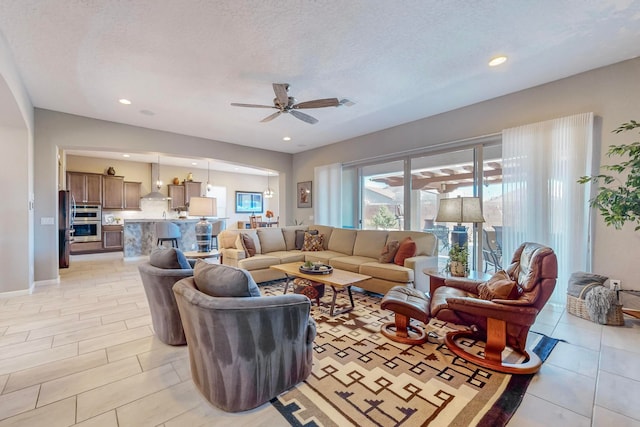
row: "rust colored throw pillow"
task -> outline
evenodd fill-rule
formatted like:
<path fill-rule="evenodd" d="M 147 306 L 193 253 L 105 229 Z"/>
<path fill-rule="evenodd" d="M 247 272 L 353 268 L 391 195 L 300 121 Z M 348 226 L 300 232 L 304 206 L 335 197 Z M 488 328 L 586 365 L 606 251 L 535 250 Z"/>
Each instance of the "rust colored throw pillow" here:
<path fill-rule="evenodd" d="M 517 299 L 518 295 L 518 291 L 516 282 L 512 280 L 504 270 L 500 270 L 493 275 L 488 281 L 478 285 L 479 298 L 487 300 L 500 299 Z"/>
<path fill-rule="evenodd" d="M 313 235 L 309 233 L 305 233 L 304 237 L 304 241 L 302 251 L 323 251 L 323 246 L 324 234 L 319 234 Z"/>
<path fill-rule="evenodd" d="M 394 258 L 394 263 L 400 266 L 404 266 L 405 259 L 415 256 L 417 249 L 416 243 L 409 237 L 406 237 L 400 244 L 398 250 Z"/>
<path fill-rule="evenodd" d="M 397 240 L 392 240 L 387 243 L 383 249 L 379 258 L 379 263 L 390 263 L 394 262 L 394 259 L 401 243 Z"/>
<path fill-rule="evenodd" d="M 238 236 L 238 243 L 241 245 L 236 245 L 237 249 L 243 249 L 246 257 L 253 257 L 256 253 L 256 247 L 252 237 L 245 233 L 240 233 Z"/>

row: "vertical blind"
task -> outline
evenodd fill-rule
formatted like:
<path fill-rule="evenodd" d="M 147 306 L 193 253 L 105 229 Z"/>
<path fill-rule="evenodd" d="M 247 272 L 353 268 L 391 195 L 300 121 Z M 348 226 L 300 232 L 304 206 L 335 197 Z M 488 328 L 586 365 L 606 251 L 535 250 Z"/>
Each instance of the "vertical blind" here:
<path fill-rule="evenodd" d="M 593 137 L 594 113 L 585 113 L 503 130 L 503 251 L 504 257 L 509 257 L 522 242 L 535 242 L 552 247 L 558 258 L 558 280 L 550 302 L 565 304 L 568 279 L 573 271 L 590 271 L 592 251 L 590 212 L 588 205 L 590 186 L 576 183 L 581 176 L 592 174 Z"/>
<path fill-rule="evenodd" d="M 338 163 L 320 166 L 314 168 L 313 198 L 314 222 L 316 224 L 326 225 L 338 227 L 342 227 L 342 213 L 340 208 L 342 185 L 342 165 Z"/>

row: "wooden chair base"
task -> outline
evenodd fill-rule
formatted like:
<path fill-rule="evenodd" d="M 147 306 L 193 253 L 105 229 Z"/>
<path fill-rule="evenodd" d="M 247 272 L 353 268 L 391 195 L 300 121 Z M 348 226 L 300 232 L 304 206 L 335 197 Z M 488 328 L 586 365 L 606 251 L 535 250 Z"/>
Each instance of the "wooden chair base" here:
<path fill-rule="evenodd" d="M 419 345 L 427 341 L 427 333 L 422 329 L 414 326 L 410 324 L 410 318 L 397 312 L 395 315 L 395 322 L 387 322 L 381 326 L 381 333 L 386 337 L 394 341 L 406 344 L 415 345 Z"/>
<path fill-rule="evenodd" d="M 509 374 L 531 374 L 537 372 L 542 364 L 541 359 L 534 353 L 529 353 L 525 351 L 521 354 L 526 358 L 524 362 L 515 364 L 502 362 L 502 352 L 505 347 L 505 342 L 492 339 L 490 334 L 487 338 L 484 358 L 469 353 L 457 345 L 456 340 L 461 337 L 471 337 L 475 335 L 474 331 L 470 330 L 448 332 L 445 338 L 445 343 L 449 349 L 456 355 L 470 362 L 488 369 Z"/>

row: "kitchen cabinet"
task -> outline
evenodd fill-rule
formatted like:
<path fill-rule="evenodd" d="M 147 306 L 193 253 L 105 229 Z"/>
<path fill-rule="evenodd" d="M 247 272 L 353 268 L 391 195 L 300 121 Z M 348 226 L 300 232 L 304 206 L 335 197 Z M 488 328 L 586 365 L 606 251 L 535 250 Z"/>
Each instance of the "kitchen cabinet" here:
<path fill-rule="evenodd" d="M 170 184 L 168 187 L 168 196 L 171 198 L 170 203 L 171 209 L 177 209 L 185 206 L 185 186 L 181 185 L 177 185 Z"/>
<path fill-rule="evenodd" d="M 185 181 L 183 183 L 178 185 L 172 184 L 168 185 L 168 194 L 171 199 L 171 209 L 176 209 L 187 205 L 191 197 L 198 197 L 202 195 L 201 190 L 202 184 L 201 182 Z"/>
<path fill-rule="evenodd" d="M 140 201 L 141 199 L 141 182 L 130 182 L 124 181 L 124 209 L 129 210 L 141 210 L 141 205 Z"/>
<path fill-rule="evenodd" d="M 103 188 L 103 198 L 102 205 L 103 209 L 123 209 L 124 205 L 124 177 L 120 176 L 103 176 L 102 180 Z"/>
<path fill-rule="evenodd" d="M 201 187 L 202 189 L 202 182 L 186 181 L 184 182 L 185 190 L 185 194 L 184 199 L 187 204 L 189 202 L 191 197 L 198 197 L 202 196 Z"/>
<path fill-rule="evenodd" d="M 102 225 L 102 249 L 112 251 L 122 250 L 124 241 L 123 236 L 123 225 Z"/>
<path fill-rule="evenodd" d="M 78 204 L 98 204 L 102 203 L 102 175 L 98 174 L 75 172 L 67 172 L 67 188 L 71 193 L 77 205 Z"/>

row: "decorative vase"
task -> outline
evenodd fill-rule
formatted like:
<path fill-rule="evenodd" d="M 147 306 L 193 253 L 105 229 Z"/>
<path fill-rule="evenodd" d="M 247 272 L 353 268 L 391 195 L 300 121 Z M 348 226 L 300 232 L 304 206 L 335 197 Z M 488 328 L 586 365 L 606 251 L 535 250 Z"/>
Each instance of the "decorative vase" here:
<path fill-rule="evenodd" d="M 174 185 L 179 185 L 180 183 L 180 181 L 178 177 L 174 177 L 173 182 Z"/>
<path fill-rule="evenodd" d="M 466 275 L 466 267 L 464 263 L 457 261 L 451 261 L 449 265 L 449 269 L 452 276 L 461 277 L 465 277 Z"/>
<path fill-rule="evenodd" d="M 111 165 L 107 170 L 107 174 L 113 176 L 116 174 L 115 170 Z"/>

